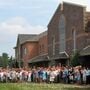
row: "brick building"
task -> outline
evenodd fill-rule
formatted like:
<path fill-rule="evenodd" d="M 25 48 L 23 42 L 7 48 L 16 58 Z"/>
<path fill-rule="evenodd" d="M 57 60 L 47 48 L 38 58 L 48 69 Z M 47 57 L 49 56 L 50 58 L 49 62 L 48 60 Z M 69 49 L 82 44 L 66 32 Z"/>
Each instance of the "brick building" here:
<path fill-rule="evenodd" d="M 48 44 L 47 31 L 44 32 L 38 35 L 39 40 L 38 41 L 38 52 L 39 54 L 35 57 L 30 60 L 29 61 L 30 66 L 48 66 L 49 61 L 48 56 Z"/>
<path fill-rule="evenodd" d="M 33 63 L 38 62 L 36 63 L 40 62 L 40 63 L 45 60 L 47 61 L 47 52 L 48 52 L 47 48 L 48 50 L 47 45 L 47 32 L 48 31 L 44 32 L 38 35 L 28 34 L 19 34 L 17 40 L 17 44 L 15 48 L 15 54 L 16 60 L 19 64 L 19 67 L 23 66 L 27 66 L 30 65 L 28 64 L 33 65 Z M 42 64 L 43 66 L 43 63 Z"/>
<path fill-rule="evenodd" d="M 60 63 L 63 64 L 69 64 L 70 60 L 70 58 L 74 52 L 78 50 L 80 53 L 80 61 L 82 64 L 86 64 L 90 65 L 90 30 L 90 12 L 87 12 L 85 7 L 84 6 L 70 3 L 63 2 L 63 3 L 59 5 L 55 13 L 51 19 L 48 25 L 48 30 L 38 35 L 25 35 L 23 34 L 18 36 L 16 48 L 16 60 L 18 61 L 22 60 L 24 64 L 24 66 L 28 64 L 29 62 L 29 65 L 46 66 Z"/>
<path fill-rule="evenodd" d="M 86 12 L 86 8 L 83 6 L 69 3 L 63 2 L 64 3 L 60 4 L 52 18 L 49 24 L 48 25 L 48 54 L 49 56 L 52 61 L 52 63 L 56 63 L 69 64 L 69 61 L 72 54 L 73 53 L 77 50 L 81 52 L 83 57 L 85 57 L 84 52 L 88 50 L 83 51 L 86 47 L 90 48 L 89 46 L 90 46 L 90 13 L 88 12 Z M 89 60 L 90 56 L 90 50 L 89 48 L 88 54 L 89 52 L 88 58 Z M 90 63 L 89 64 L 90 66 Z"/>
<path fill-rule="evenodd" d="M 23 63 L 23 65 L 26 66 L 27 66 L 28 60 L 38 55 L 38 37 L 37 39 L 38 36 L 37 35 L 23 34 L 19 34 L 17 40 L 17 44 L 15 48 L 16 55 L 15 53 L 16 58 L 17 62 L 18 61 L 20 67 L 21 65 L 20 65 L 22 61 Z"/>

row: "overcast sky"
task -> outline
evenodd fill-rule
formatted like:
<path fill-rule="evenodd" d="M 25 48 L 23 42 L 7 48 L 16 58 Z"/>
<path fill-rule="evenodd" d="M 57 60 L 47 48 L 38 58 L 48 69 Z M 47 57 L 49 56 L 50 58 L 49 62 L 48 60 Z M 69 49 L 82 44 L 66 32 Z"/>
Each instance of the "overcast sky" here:
<path fill-rule="evenodd" d="M 45 31 L 47 29 L 47 25 L 49 22 L 56 9 L 60 2 L 64 1 L 62 0 L 0 0 L 0 55 L 4 52 L 8 53 L 10 55 L 8 56 L 13 55 L 14 57 L 14 50 L 13 48 L 16 44 L 17 35 L 22 33 L 26 34 L 24 33 L 32 34 L 39 33 Z M 87 7 L 87 10 L 90 10 L 90 0 L 63 0 L 69 2 L 74 2 L 74 3 L 83 5 Z"/>

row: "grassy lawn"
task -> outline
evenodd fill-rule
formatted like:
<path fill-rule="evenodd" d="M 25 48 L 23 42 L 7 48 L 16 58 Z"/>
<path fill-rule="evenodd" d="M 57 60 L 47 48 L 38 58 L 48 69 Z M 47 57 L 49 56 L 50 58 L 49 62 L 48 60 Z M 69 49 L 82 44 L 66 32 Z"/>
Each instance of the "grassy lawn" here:
<path fill-rule="evenodd" d="M 90 86 L 82 86 L 72 85 L 58 84 L 41 84 L 27 83 L 0 83 L 0 90 L 90 90 Z"/>

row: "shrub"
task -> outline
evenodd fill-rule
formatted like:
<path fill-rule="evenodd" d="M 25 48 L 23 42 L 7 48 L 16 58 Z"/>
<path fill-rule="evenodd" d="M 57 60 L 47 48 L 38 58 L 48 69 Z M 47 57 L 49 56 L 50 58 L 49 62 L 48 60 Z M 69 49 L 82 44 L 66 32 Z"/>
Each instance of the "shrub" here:
<path fill-rule="evenodd" d="M 80 65 L 79 59 L 80 53 L 79 55 L 79 51 L 76 51 L 72 54 L 71 59 L 71 64 L 70 62 L 71 66 L 76 66 Z"/>

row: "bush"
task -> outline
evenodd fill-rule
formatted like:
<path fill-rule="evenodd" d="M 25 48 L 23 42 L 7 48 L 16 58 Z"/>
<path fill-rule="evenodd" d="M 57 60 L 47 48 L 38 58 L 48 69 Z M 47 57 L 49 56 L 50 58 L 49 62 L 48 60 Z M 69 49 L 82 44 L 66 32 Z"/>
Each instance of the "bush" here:
<path fill-rule="evenodd" d="M 71 66 L 76 66 L 80 65 L 79 58 L 80 55 L 78 51 L 77 51 L 73 53 L 71 57 Z"/>

